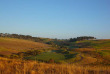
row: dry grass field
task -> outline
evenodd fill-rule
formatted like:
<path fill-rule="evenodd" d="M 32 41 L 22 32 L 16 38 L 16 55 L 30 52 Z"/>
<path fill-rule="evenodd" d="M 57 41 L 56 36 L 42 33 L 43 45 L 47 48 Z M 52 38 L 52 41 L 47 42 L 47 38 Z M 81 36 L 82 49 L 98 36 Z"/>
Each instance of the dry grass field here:
<path fill-rule="evenodd" d="M 4 38 L 0 37 L 0 54 L 7 55 L 11 54 L 12 53 L 23 52 L 24 51 L 31 50 L 44 49 L 48 49 L 52 47 L 48 45 L 43 43 L 35 42 L 27 40 L 20 39 L 10 38 L 6 38 L 2 37 Z"/>
<path fill-rule="evenodd" d="M 110 74 L 110 67 L 108 66 L 82 66 L 74 64 L 55 64 L 39 63 L 34 61 L 30 61 L 14 60 L 15 59 L 11 60 L 13 59 L 0 58 L 0 74 Z"/>

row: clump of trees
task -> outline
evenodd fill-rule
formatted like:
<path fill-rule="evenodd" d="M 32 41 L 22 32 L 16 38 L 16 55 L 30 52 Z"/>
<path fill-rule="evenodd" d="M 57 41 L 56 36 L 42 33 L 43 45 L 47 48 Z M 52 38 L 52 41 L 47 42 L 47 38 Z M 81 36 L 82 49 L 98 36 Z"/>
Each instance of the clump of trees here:
<path fill-rule="evenodd" d="M 69 41 L 70 42 L 80 41 L 85 40 L 92 40 L 97 39 L 95 37 L 91 36 L 82 36 L 80 37 L 74 38 L 70 38 Z"/>

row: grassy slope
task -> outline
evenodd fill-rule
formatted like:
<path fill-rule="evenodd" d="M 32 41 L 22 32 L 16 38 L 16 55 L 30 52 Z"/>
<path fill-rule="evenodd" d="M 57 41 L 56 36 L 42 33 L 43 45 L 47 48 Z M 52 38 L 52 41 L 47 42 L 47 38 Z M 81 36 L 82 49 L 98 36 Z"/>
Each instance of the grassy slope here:
<path fill-rule="evenodd" d="M 89 40 L 79 41 L 72 43 L 71 44 L 72 49 L 73 47 L 72 51 L 74 52 L 78 52 L 82 54 L 80 55 L 84 58 L 82 60 L 78 61 L 78 64 L 98 64 L 102 65 L 100 64 L 110 65 L 110 61 L 109 63 L 110 59 L 110 39 L 105 39 L 101 40 Z"/>
<path fill-rule="evenodd" d="M 0 37 L 0 54 L 5 54 L 16 53 L 20 51 L 20 52 L 30 50 L 36 49 L 34 50 L 39 49 L 47 49 L 52 48 L 48 45 L 43 43 L 28 41 L 30 40 L 26 40 L 11 38 L 4 38 Z"/>
<path fill-rule="evenodd" d="M 82 45 L 82 47 L 88 47 L 98 49 L 110 49 L 110 39 L 104 39 L 102 40 L 89 40 L 81 41 L 77 41 L 78 44 Z"/>

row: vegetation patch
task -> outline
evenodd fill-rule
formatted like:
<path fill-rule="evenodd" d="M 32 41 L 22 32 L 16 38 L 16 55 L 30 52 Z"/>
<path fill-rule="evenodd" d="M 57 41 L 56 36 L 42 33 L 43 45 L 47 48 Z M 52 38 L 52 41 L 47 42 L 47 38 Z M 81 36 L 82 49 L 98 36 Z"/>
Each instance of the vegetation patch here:
<path fill-rule="evenodd" d="M 47 62 L 51 59 L 52 59 L 56 62 L 58 62 L 60 60 L 64 60 L 65 58 L 65 56 L 63 54 L 50 52 L 45 52 L 40 54 L 36 56 L 25 57 L 27 58 L 25 59 L 37 60 Z"/>
<path fill-rule="evenodd" d="M 110 50 L 103 50 L 98 52 L 103 56 L 105 56 L 110 55 Z"/>

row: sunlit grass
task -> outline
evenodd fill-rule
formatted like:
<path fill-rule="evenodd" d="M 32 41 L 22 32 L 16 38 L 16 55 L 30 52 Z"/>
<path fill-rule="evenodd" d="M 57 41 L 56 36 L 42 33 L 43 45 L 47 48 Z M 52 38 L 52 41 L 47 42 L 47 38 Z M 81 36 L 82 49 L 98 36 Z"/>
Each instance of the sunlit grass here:
<path fill-rule="evenodd" d="M 35 42 L 27 40 L 19 39 L 14 38 L 0 37 L 0 53 L 4 52 L 2 51 L 7 51 L 8 52 L 9 51 L 11 53 L 22 52 L 24 52 L 30 50 L 34 50 L 47 49 L 53 48 L 54 50 L 54 48 L 48 45 L 43 43 Z M 15 51 L 16 51 L 17 52 L 15 52 Z M 4 53 L 4 55 L 5 55 L 5 54 Z"/>
<path fill-rule="evenodd" d="M 18 60 L 12 59 L 14 60 L 4 58 L 0 58 L 0 74 L 109 74 L 110 72 L 110 67 L 108 66 L 83 66 L 72 64 L 51 64 L 43 63 L 39 63 L 35 61 L 26 61 Z"/>

